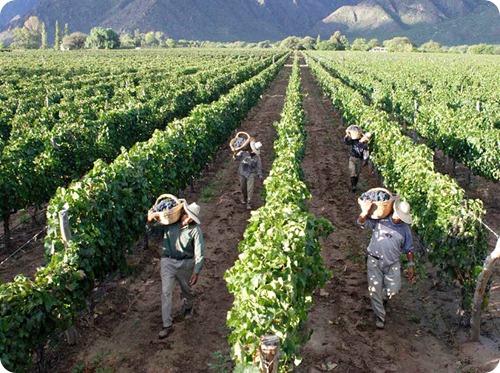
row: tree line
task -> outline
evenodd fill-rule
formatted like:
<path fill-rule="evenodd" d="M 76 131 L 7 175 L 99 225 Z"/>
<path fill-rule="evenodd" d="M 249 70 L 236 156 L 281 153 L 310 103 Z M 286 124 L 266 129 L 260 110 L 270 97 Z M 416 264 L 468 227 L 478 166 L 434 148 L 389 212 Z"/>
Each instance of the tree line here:
<path fill-rule="evenodd" d="M 25 21 L 23 27 L 18 27 L 13 30 L 13 41 L 9 48 L 14 49 L 48 49 L 63 50 L 86 49 L 128 49 L 145 47 L 152 48 L 196 47 L 215 48 L 274 48 L 294 50 L 342 50 L 396 52 L 452 53 L 491 54 L 500 55 L 500 45 L 476 44 L 478 45 L 444 46 L 435 41 L 430 40 L 417 47 L 408 37 L 396 37 L 381 42 L 377 39 L 356 38 L 352 43 L 339 31 L 334 32 L 328 39 L 322 40 L 319 34 L 316 39 L 309 36 L 302 37 L 290 36 L 274 43 L 269 40 L 253 43 L 241 41 L 229 42 L 221 42 L 190 40 L 175 40 L 158 31 L 151 31 L 143 34 L 139 31 L 119 33 L 110 28 L 95 27 L 91 29 L 89 35 L 79 32 L 69 33 L 69 27 L 67 22 L 61 32 L 58 20 L 55 24 L 55 36 L 54 45 L 48 46 L 46 25 L 33 15 Z M 8 48 L 0 42 L 0 49 Z"/>

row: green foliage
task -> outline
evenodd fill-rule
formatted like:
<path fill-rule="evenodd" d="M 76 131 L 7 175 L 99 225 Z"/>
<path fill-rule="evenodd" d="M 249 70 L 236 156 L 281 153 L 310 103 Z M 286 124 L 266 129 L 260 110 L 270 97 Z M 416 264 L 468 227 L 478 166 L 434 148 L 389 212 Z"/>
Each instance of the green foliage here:
<path fill-rule="evenodd" d="M 433 53 L 437 53 L 442 52 L 442 48 L 440 44 L 434 41 L 431 40 L 421 45 L 418 49 L 418 50 L 422 52 Z"/>
<path fill-rule="evenodd" d="M 117 49 L 120 45 L 120 40 L 119 36 L 115 31 L 110 28 L 94 27 L 96 28 L 91 29 L 90 33 L 86 41 L 86 47 L 93 49 Z"/>
<path fill-rule="evenodd" d="M 412 52 L 414 48 L 413 44 L 409 38 L 405 37 L 395 37 L 395 38 L 388 40 L 384 40 L 383 45 L 388 48 L 389 53 L 390 52 Z"/>
<path fill-rule="evenodd" d="M 226 143 L 233 130 L 259 98 L 261 94 L 282 66 L 286 55 L 275 64 L 268 63 L 270 67 L 251 79 L 240 85 L 211 105 L 199 105 L 189 117 L 172 123 L 163 131 L 156 131 L 149 141 L 135 144 L 129 151 L 125 151 L 109 165 L 99 160 L 87 175 L 67 188 L 60 188 L 47 207 L 47 234 L 45 244 L 48 262 L 47 267 L 39 269 L 32 280 L 18 275 L 12 283 L 0 285 L 0 357 L 6 369 L 29 370 L 32 352 L 37 346 L 44 345 L 50 335 L 66 330 L 72 323 L 78 311 L 84 309 L 86 297 L 93 287 L 94 281 L 120 267 L 124 261 L 126 249 L 145 233 L 144 217 L 155 197 L 167 190 L 181 190 L 218 150 L 218 144 Z M 68 211 L 73 239 L 66 246 L 60 236 L 58 214 L 65 206 L 70 206 Z"/>
<path fill-rule="evenodd" d="M 64 36 L 62 41 L 62 45 L 64 49 L 69 50 L 76 50 L 83 49 L 85 46 L 87 38 L 87 35 L 84 34 L 80 32 L 75 32 L 71 34 Z"/>
<path fill-rule="evenodd" d="M 54 48 L 56 51 L 60 50 L 61 44 L 61 35 L 59 26 L 59 22 L 57 19 L 55 22 L 55 37 Z"/>
<path fill-rule="evenodd" d="M 487 232 L 480 222 L 484 212 L 481 200 L 470 200 L 465 198 L 465 192 L 452 179 L 439 173 L 434 170 L 432 150 L 423 145 L 416 146 L 409 137 L 404 136 L 398 124 L 390 120 L 388 114 L 365 104 L 363 96 L 358 92 L 345 86 L 338 80 L 329 75 L 326 70 L 309 56 L 308 62 L 318 78 L 324 90 L 331 98 L 336 106 L 342 109 L 342 114 L 347 123 L 362 124 L 363 128 L 374 135 L 370 145 L 372 160 L 383 176 L 385 184 L 407 200 L 412 207 L 415 228 L 424 239 L 432 263 L 453 280 L 458 280 L 462 287 L 466 306 L 470 306 L 470 298 L 476 283 L 475 268 L 482 263 L 486 255 L 487 247 Z"/>
<path fill-rule="evenodd" d="M 260 337 L 265 334 L 273 334 L 281 339 L 280 372 L 288 371 L 298 360 L 296 356 L 297 350 L 310 337 L 303 328 L 312 300 L 312 292 L 319 286 L 323 286 L 331 273 L 323 266 L 318 239 L 331 233 L 332 227 L 328 221 L 316 218 L 305 210 L 304 200 L 311 197 L 301 179 L 300 161 L 303 155 L 304 143 L 302 97 L 300 93 L 300 69 L 296 58 L 288 87 L 281 121 L 275 125 L 279 136 L 274 146 L 276 158 L 269 176 L 265 182 L 266 204 L 252 214 L 239 249 L 241 253 L 237 262 L 224 276 L 229 290 L 234 296 L 233 307 L 228 314 L 227 323 L 232 329 L 229 341 L 232 345 L 232 353 L 238 367 L 236 371 L 255 371 L 255 357 Z"/>
<path fill-rule="evenodd" d="M 15 28 L 13 31 L 14 37 L 14 41 L 12 47 L 16 49 L 38 49 L 42 44 L 42 33 L 43 29 L 37 17 L 31 16 L 24 24 L 22 28 Z"/>

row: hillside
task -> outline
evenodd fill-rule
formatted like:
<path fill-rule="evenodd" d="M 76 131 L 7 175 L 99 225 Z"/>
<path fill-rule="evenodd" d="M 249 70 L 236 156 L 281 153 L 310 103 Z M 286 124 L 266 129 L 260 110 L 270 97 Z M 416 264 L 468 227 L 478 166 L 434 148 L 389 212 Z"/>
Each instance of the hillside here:
<path fill-rule="evenodd" d="M 432 39 L 446 45 L 486 43 L 500 43 L 500 14 L 494 4 L 486 0 L 362 0 L 325 1 L 317 0 L 80 0 L 15 0 L 6 5 L 0 16 L 0 25 L 8 29 L 18 26 L 30 15 L 35 15 L 46 24 L 49 35 L 49 40 L 53 40 L 55 20 L 62 24 L 68 23 L 71 32 L 76 31 L 87 33 L 95 26 L 110 27 L 120 32 L 132 32 L 137 29 L 142 32 L 161 31 L 171 38 L 176 39 L 227 41 L 241 40 L 251 42 L 266 40 L 276 41 L 292 35 L 328 38 L 336 29 L 347 35 L 351 41 L 356 37 L 386 39 L 396 36 L 411 36 L 417 43 Z"/>

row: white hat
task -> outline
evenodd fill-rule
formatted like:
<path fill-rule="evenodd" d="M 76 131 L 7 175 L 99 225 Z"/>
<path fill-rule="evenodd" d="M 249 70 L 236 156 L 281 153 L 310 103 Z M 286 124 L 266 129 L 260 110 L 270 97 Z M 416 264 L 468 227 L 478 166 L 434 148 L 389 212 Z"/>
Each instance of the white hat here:
<path fill-rule="evenodd" d="M 372 134 L 369 132 L 365 133 L 363 133 L 362 138 L 361 137 L 360 142 L 369 142 L 369 141 L 371 138 Z"/>
<path fill-rule="evenodd" d="M 185 200 L 184 202 L 184 206 L 183 206 L 185 211 L 189 216 L 191 218 L 197 223 L 200 224 L 199 215 L 201 208 L 199 205 L 194 202 L 189 205 L 188 206 Z"/>
<path fill-rule="evenodd" d="M 401 201 L 399 197 L 394 200 L 393 208 L 394 206 L 394 211 L 399 218 L 404 222 L 408 224 L 411 224 L 413 220 L 411 215 L 410 212 L 410 205 L 405 201 Z"/>
<path fill-rule="evenodd" d="M 250 144 L 252 150 L 255 154 L 259 155 L 260 153 L 260 148 L 262 147 L 262 143 L 260 142 L 251 141 Z"/>

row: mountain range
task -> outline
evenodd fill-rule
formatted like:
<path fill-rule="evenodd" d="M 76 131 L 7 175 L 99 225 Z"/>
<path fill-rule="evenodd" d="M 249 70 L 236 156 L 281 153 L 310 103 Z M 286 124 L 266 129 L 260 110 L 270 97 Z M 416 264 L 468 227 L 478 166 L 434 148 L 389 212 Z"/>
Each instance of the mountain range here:
<path fill-rule="evenodd" d="M 418 45 L 431 39 L 445 45 L 480 44 L 500 44 L 500 12 L 494 4 L 486 0 L 13 0 L 5 5 L 0 14 L 0 29 L 6 34 L 15 27 L 20 27 L 29 16 L 36 16 L 45 23 L 50 41 L 54 39 L 56 19 L 61 27 L 67 23 L 70 32 L 78 31 L 87 33 L 96 26 L 113 28 L 116 32 L 132 32 L 137 29 L 141 32 L 160 31 L 172 39 L 204 40 L 228 42 L 240 40 L 249 42 L 281 40 L 289 36 L 306 36 L 327 38 L 337 30 L 346 35 L 350 41 L 358 37 L 386 40 L 396 36 L 407 36 Z"/>

